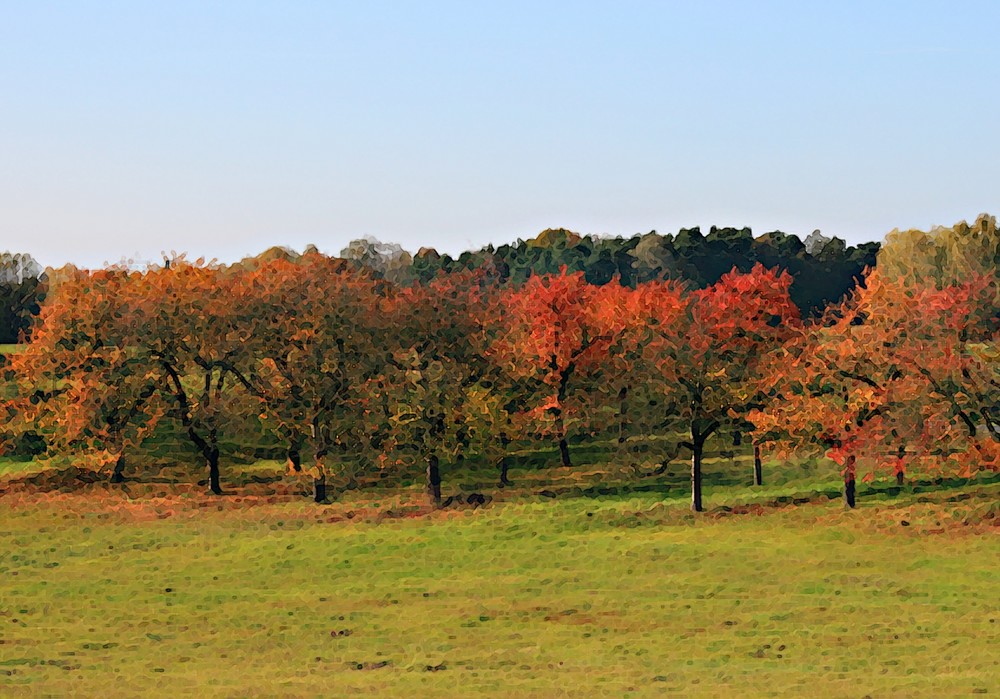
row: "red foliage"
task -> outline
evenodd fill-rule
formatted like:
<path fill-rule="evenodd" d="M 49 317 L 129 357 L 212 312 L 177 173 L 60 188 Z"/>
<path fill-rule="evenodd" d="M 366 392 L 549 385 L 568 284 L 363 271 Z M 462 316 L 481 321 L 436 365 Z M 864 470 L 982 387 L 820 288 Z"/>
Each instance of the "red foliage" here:
<path fill-rule="evenodd" d="M 567 441 L 571 420 L 577 417 L 583 392 L 600 372 L 610 364 L 610 349 L 621 341 L 628 326 L 628 318 L 625 312 L 630 291 L 613 282 L 600 287 L 587 283 L 582 272 L 568 273 L 564 267 L 560 274 L 531 277 L 522 288 L 506 290 L 492 310 L 498 329 L 489 351 L 490 356 L 511 376 L 538 382 L 542 387 L 534 404 L 525 407 L 541 430 L 551 431 L 559 441 L 564 465 L 569 465 Z M 599 381 L 594 388 L 601 390 Z"/>

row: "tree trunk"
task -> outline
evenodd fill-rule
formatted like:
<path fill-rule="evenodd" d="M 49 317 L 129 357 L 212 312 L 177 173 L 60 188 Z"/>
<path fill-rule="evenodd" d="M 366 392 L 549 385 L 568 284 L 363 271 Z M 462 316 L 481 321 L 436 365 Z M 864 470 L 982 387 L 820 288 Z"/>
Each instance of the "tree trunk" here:
<path fill-rule="evenodd" d="M 301 466 L 301 452 L 298 444 L 291 443 L 287 449 L 287 460 L 289 468 L 295 473 L 300 473 L 302 469 Z"/>
<path fill-rule="evenodd" d="M 556 426 L 559 439 L 559 446 L 561 462 L 562 466 L 567 467 L 571 466 L 570 454 L 569 454 L 563 409 L 567 395 L 568 383 L 575 369 L 574 363 L 570 362 L 561 373 L 557 397 L 557 406 L 555 410 Z M 556 365 L 556 358 L 553 354 L 552 360 L 553 364 L 553 369 Z"/>
<path fill-rule="evenodd" d="M 328 502 L 327 496 L 326 473 L 321 471 L 319 475 L 314 478 L 314 501 L 321 504 Z"/>
<path fill-rule="evenodd" d="M 855 508 L 856 484 L 855 475 L 852 471 L 845 474 L 844 483 L 844 496 L 845 506 L 848 508 Z"/>
<path fill-rule="evenodd" d="M 508 449 L 511 441 L 508 434 L 505 430 L 501 430 L 499 434 L 499 441 L 502 448 L 502 455 L 499 462 L 500 474 L 499 487 L 505 487 L 513 484 L 508 478 L 509 468 L 509 462 Z"/>
<path fill-rule="evenodd" d="M 756 486 L 762 485 L 762 467 L 760 446 L 756 444 L 754 446 L 754 480 L 753 484 Z"/>
<path fill-rule="evenodd" d="M 509 458 L 505 455 L 500 460 L 499 466 L 500 466 L 500 487 L 508 486 L 514 484 L 508 479 L 509 465 Z"/>
<path fill-rule="evenodd" d="M 209 469 L 209 482 L 211 492 L 217 495 L 222 495 L 222 491 L 220 481 L 219 456 L 219 451 L 218 447 L 211 447 L 206 455 L 207 464 Z"/>
<path fill-rule="evenodd" d="M 621 444 L 626 441 L 627 421 L 627 407 L 628 387 L 626 386 L 621 389 L 618 397 L 619 401 L 619 422 L 618 429 L 619 433 L 618 438 L 618 443 Z"/>
<path fill-rule="evenodd" d="M 896 482 L 898 486 L 903 486 L 905 477 L 905 461 L 906 453 L 905 446 L 901 444 L 898 448 L 897 453 L 897 457 L 895 465 L 895 472 Z"/>
<path fill-rule="evenodd" d="M 315 465 L 315 470 L 313 475 L 314 495 L 314 501 L 321 504 L 328 502 L 327 497 L 327 468 L 326 461 L 328 453 L 328 448 L 326 440 L 321 440 L 314 453 Z"/>
<path fill-rule="evenodd" d="M 561 407 L 555 408 L 556 428 L 556 433 L 559 438 L 558 444 L 559 448 L 561 465 L 565 467 L 571 466 L 571 462 L 566 435 L 565 425 Z"/>
<path fill-rule="evenodd" d="M 441 479 L 438 458 L 436 454 L 431 454 L 427 460 L 427 467 L 426 471 L 427 479 L 427 492 L 433 506 L 440 507 L 441 503 Z"/>
<path fill-rule="evenodd" d="M 126 463 L 125 457 L 120 453 L 116 460 L 115 466 L 112 474 L 110 480 L 111 483 L 121 483 L 125 481 L 123 473 Z"/>
<path fill-rule="evenodd" d="M 571 466 L 570 454 L 567 441 L 565 437 L 559 439 L 559 447 L 561 463 L 562 466 L 567 467 Z"/>
<path fill-rule="evenodd" d="M 703 512 L 702 497 L 702 469 L 703 441 L 693 434 L 692 451 L 692 468 L 691 472 L 692 496 L 691 509 L 695 512 Z"/>

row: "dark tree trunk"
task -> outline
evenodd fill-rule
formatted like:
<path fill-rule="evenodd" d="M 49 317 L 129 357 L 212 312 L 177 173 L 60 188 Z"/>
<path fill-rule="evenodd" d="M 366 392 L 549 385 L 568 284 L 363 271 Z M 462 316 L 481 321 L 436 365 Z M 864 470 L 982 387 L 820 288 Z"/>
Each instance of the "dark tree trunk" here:
<path fill-rule="evenodd" d="M 691 472 L 692 496 L 691 509 L 695 512 L 703 512 L 702 495 L 702 469 L 703 441 L 693 433 L 694 439 L 692 445 L 692 468 Z"/>
<path fill-rule="evenodd" d="M 314 501 L 317 503 L 323 503 L 327 502 L 327 469 L 326 460 L 329 453 L 330 444 L 326 433 L 314 427 L 317 440 L 314 453 L 314 459 L 315 469 L 313 478 L 314 494 Z"/>
<path fill-rule="evenodd" d="M 754 480 L 753 484 L 756 486 L 762 485 L 762 467 L 760 446 L 756 444 L 754 446 Z"/>
<path fill-rule="evenodd" d="M 567 467 L 571 466 L 570 455 L 566 435 L 565 425 L 561 407 L 555 409 L 556 427 L 556 432 L 559 438 L 558 444 L 560 455 L 560 461 L 562 466 Z"/>
<path fill-rule="evenodd" d="M 441 503 L 441 480 L 438 456 L 435 454 L 428 456 L 426 473 L 427 477 L 427 489 L 428 495 L 432 503 L 436 507 L 440 507 Z"/>
<path fill-rule="evenodd" d="M 852 473 L 845 474 L 844 487 L 844 500 L 847 508 L 855 508 L 856 484 L 855 475 Z"/>
<path fill-rule="evenodd" d="M 568 383 L 575 369 L 575 363 L 571 362 L 561 373 L 557 397 L 557 406 L 555 410 L 556 425 L 559 438 L 559 445 L 561 465 L 565 467 L 571 466 L 570 454 L 569 451 L 563 411 L 568 389 Z M 553 365 L 553 369 L 556 365 L 556 358 L 554 354 L 552 359 Z"/>
<path fill-rule="evenodd" d="M 621 389 L 618 397 L 619 401 L 619 428 L 618 443 L 621 444 L 626 441 L 627 421 L 627 407 L 628 387 L 626 386 Z"/>
<path fill-rule="evenodd" d="M 327 494 L 326 473 L 321 472 L 318 477 L 314 478 L 314 499 L 316 503 L 323 503 L 327 502 Z"/>
<path fill-rule="evenodd" d="M 896 472 L 896 482 L 898 486 L 903 486 L 905 478 L 905 473 L 901 470 Z"/>
<path fill-rule="evenodd" d="M 567 467 L 572 465 L 567 441 L 565 437 L 559 439 L 559 446 L 561 465 Z"/>
<path fill-rule="evenodd" d="M 508 479 L 509 465 L 509 460 L 506 455 L 501 458 L 499 466 L 500 466 L 500 483 L 501 487 L 514 484 Z"/>
<path fill-rule="evenodd" d="M 287 449 L 287 460 L 293 472 L 300 473 L 302 469 L 301 466 L 301 454 L 299 444 L 291 443 Z"/>
<path fill-rule="evenodd" d="M 187 431 L 189 438 L 204 458 L 209 469 L 209 483 L 211 492 L 217 495 L 221 495 L 222 491 L 220 482 L 219 465 L 220 452 L 217 440 L 217 434 L 215 430 L 210 430 L 208 438 L 204 438 L 199 434 L 190 420 L 185 418 L 184 421 L 187 426 Z"/>
<path fill-rule="evenodd" d="M 211 447 L 206 455 L 207 464 L 209 469 L 209 483 L 211 492 L 217 495 L 222 495 L 222 490 L 220 480 L 219 457 L 220 456 L 218 447 Z"/>
<path fill-rule="evenodd" d="M 112 474 L 110 480 L 113 483 L 120 483 L 124 482 L 124 471 L 126 463 L 124 455 L 119 455 L 116 460 L 115 466 Z"/>
<path fill-rule="evenodd" d="M 502 448 L 502 455 L 498 463 L 500 471 L 499 487 L 505 487 L 513 484 L 508 478 L 509 470 L 509 457 L 507 452 L 511 441 L 506 431 L 502 430 L 499 435 L 499 441 Z"/>

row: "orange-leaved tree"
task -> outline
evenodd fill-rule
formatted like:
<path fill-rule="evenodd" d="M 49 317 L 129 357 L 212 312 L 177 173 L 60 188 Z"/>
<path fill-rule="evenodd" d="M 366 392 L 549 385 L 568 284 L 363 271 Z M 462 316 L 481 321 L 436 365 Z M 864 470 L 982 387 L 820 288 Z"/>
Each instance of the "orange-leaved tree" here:
<path fill-rule="evenodd" d="M 991 348 L 995 346 L 996 279 L 979 275 L 962 282 L 938 286 L 910 276 L 887 279 L 876 270 L 856 292 L 809 332 L 806 339 L 783 358 L 784 371 L 772 384 L 777 400 L 752 418 L 764 438 L 780 434 L 799 450 L 822 451 L 843 468 L 845 505 L 854 507 L 859 462 L 870 465 L 866 480 L 883 471 L 902 481 L 908 462 L 928 470 L 943 470 L 966 475 L 979 468 L 1000 469 L 1000 447 L 995 394 L 1000 374 Z"/>
<path fill-rule="evenodd" d="M 573 424 L 586 418 L 581 412 L 588 400 L 593 400 L 593 392 L 604 388 L 599 375 L 610 363 L 610 351 L 622 338 L 627 326 L 623 308 L 628 291 L 615 282 L 600 286 L 587 283 L 582 272 L 567 273 L 565 267 L 560 274 L 530 277 L 522 287 L 506 289 L 497 301 L 499 307 L 495 315 L 500 327 L 489 351 L 495 362 L 506 372 L 517 379 L 536 381 L 539 387 L 536 398 L 525 408 L 549 428 L 557 441 L 562 465 L 571 466 L 568 442 Z"/>
<path fill-rule="evenodd" d="M 169 265 L 130 277 L 130 284 L 122 289 L 128 308 L 121 321 L 131 332 L 124 345 L 147 366 L 149 375 L 155 378 L 158 393 L 168 406 L 167 415 L 177 420 L 183 432 L 208 467 L 208 486 L 213 493 L 221 494 L 220 458 L 223 436 L 237 428 L 240 417 L 245 415 L 248 402 L 261 391 L 257 375 L 259 353 L 248 313 L 250 286 L 240 283 L 241 270 L 176 260 Z"/>
<path fill-rule="evenodd" d="M 326 501 L 330 451 L 351 452 L 354 459 L 368 452 L 361 443 L 373 380 L 384 371 L 386 352 L 382 342 L 391 331 L 383 319 L 380 283 L 342 260 L 310 252 L 293 261 L 282 259 L 270 260 L 244 276 L 242 282 L 247 288 L 247 311 L 261 363 L 258 399 L 265 417 L 286 444 L 291 470 L 301 472 L 301 451 L 306 444 L 312 444 L 312 460 L 305 470 L 313 477 L 315 501 Z"/>
<path fill-rule="evenodd" d="M 681 444 L 691 450 L 692 511 L 702 511 L 702 462 L 706 440 L 725 426 L 740 428 L 760 397 L 763 381 L 773 370 L 772 351 L 793 337 L 799 325 L 799 311 L 788 296 L 792 279 L 788 274 L 757 265 L 747 274 L 734 269 L 708 288 L 685 293 L 674 285 L 651 282 L 637 288 L 644 318 L 636 325 L 643 349 L 643 370 L 652 390 L 660 394 L 667 420 L 691 436 Z"/>
<path fill-rule="evenodd" d="M 57 289 L 45 302 L 30 343 L 10 358 L 10 369 L 16 378 L 17 394 L 9 403 L 22 425 L 43 434 L 51 455 L 71 454 L 98 469 L 110 468 L 112 482 L 124 481 L 127 453 L 134 453 L 155 427 L 164 410 L 157 396 L 157 377 L 143 357 L 135 349 L 134 337 L 144 331 L 129 311 L 126 289 L 137 281 L 138 273 L 116 268 L 95 271 L 67 270 Z"/>

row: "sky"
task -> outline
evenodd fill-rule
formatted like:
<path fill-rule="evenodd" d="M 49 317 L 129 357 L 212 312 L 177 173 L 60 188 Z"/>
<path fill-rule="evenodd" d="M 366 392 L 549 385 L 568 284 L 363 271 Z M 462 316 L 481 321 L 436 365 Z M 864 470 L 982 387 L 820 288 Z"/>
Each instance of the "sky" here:
<path fill-rule="evenodd" d="M 694 226 L 750 226 L 758 234 L 777 229 L 805 236 L 816 228 L 854 243 L 881 239 L 891 228 L 927 228 L 1000 211 L 1000 2 L 668 2 L 375 2 L 48 2 L 0 2 L 0 248 L 30 253 L 44 265 L 96 266 L 125 259 L 160 260 L 164 252 L 229 261 L 278 245 L 338 253 L 350 240 L 369 235 L 414 250 L 427 245 L 451 253 L 533 237 L 547 227 L 565 227 L 584 234 L 629 235 Z"/>

